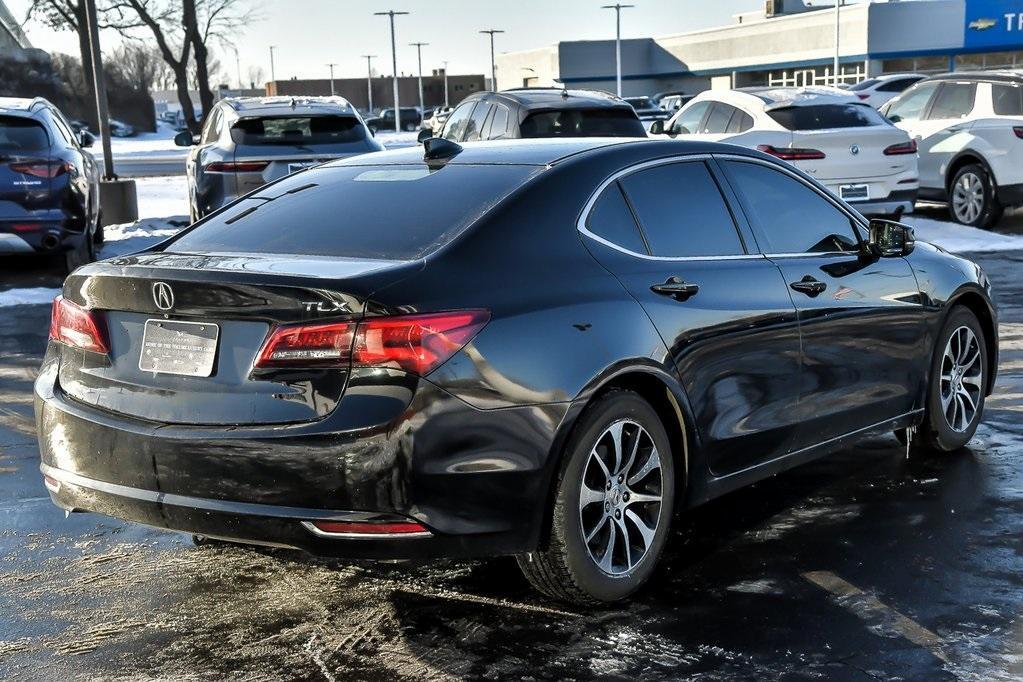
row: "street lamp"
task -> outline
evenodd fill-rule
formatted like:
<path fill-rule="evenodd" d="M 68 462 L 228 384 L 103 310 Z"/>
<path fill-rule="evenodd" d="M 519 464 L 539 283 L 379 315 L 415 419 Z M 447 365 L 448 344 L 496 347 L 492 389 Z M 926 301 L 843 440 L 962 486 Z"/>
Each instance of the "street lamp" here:
<path fill-rule="evenodd" d="M 389 10 L 384 12 L 377 12 L 373 15 L 380 16 L 389 16 L 390 24 L 392 51 L 392 71 L 393 95 L 395 122 L 395 133 L 400 132 L 400 118 L 399 97 L 398 76 L 396 58 L 396 47 L 394 17 L 409 14 L 409 12 L 397 12 L 393 10 Z"/>
<path fill-rule="evenodd" d="M 492 80 L 491 87 L 492 85 L 492 90 L 496 92 L 498 90 L 496 80 L 496 66 L 494 48 L 494 34 L 503 33 L 506 31 L 493 29 L 492 29 L 478 31 L 482 34 L 489 34 L 490 38 L 491 66 Z"/>
<path fill-rule="evenodd" d="M 373 109 L 372 80 L 372 73 L 371 60 L 377 56 L 373 55 L 363 55 L 361 56 L 367 60 L 367 91 L 368 107 L 367 111 L 371 116 Z"/>
<path fill-rule="evenodd" d="M 836 88 L 839 84 L 840 54 L 840 8 L 843 0 L 835 0 L 835 15 L 834 34 L 835 48 L 833 69 L 834 73 L 834 79 L 833 84 Z"/>
<path fill-rule="evenodd" d="M 335 63 L 328 63 L 327 65 L 330 71 L 330 90 L 331 96 L 335 96 L 334 70 L 334 67 L 338 65 Z"/>
<path fill-rule="evenodd" d="M 415 42 L 409 44 L 417 48 L 418 70 L 418 80 L 419 102 L 421 111 L 425 114 L 425 107 L 422 74 L 421 48 L 430 44 L 423 42 Z"/>
<path fill-rule="evenodd" d="M 276 79 L 275 78 L 274 52 L 277 48 L 277 46 L 269 45 L 270 60 L 271 82 L 274 83 Z M 275 90 L 276 92 L 276 85 Z"/>
<path fill-rule="evenodd" d="M 616 40 L 615 44 L 616 54 L 616 95 L 622 97 L 622 77 L 621 54 L 621 42 L 620 19 L 622 9 L 631 8 L 636 7 L 633 5 L 624 5 L 617 3 L 614 5 L 605 5 L 601 7 L 604 9 L 614 9 L 616 12 Z"/>

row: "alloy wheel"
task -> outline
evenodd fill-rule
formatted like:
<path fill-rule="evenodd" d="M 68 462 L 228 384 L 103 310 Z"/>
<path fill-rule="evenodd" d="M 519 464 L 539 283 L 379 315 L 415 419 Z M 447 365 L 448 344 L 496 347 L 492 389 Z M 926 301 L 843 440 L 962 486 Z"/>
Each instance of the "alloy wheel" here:
<path fill-rule="evenodd" d="M 663 484 L 659 453 L 649 433 L 639 424 L 630 420 L 620 420 L 608 427 L 598 438 L 585 465 L 580 493 L 579 510 L 583 539 L 590 557 L 603 573 L 610 575 L 622 575 L 630 572 L 647 556 L 658 531 Z"/>
<path fill-rule="evenodd" d="M 985 195 L 984 186 L 980 178 L 974 172 L 966 172 L 959 177 L 953 190 L 952 200 L 953 210 L 956 218 L 963 223 L 972 223 L 977 220 L 983 211 Z"/>
<path fill-rule="evenodd" d="M 982 395 L 983 387 L 983 366 L 979 341 L 973 331 L 967 326 L 961 326 L 953 331 L 945 347 L 940 370 L 940 397 L 942 410 L 947 424 L 954 432 L 961 433 L 967 430 L 975 418 Z"/>

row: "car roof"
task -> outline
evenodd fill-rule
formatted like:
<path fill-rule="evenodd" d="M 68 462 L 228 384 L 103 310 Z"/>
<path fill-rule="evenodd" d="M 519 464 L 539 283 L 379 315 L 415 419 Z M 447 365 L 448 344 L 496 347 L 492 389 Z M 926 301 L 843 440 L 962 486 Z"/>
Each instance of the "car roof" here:
<path fill-rule="evenodd" d="M 963 71 L 953 72 L 932 76 L 921 82 L 952 80 L 983 81 L 994 81 L 1023 83 L 1023 69 L 997 69 L 999 70 L 979 71 Z"/>
<path fill-rule="evenodd" d="M 536 88 L 515 88 L 498 92 L 486 91 L 471 95 L 465 99 L 491 99 L 513 104 L 527 111 L 536 110 L 566 109 L 619 108 L 632 108 L 627 102 L 607 92 L 598 90 L 538 87 Z"/>
<path fill-rule="evenodd" d="M 651 159 L 671 155 L 723 153 L 763 157 L 764 155 L 735 145 L 689 140 L 670 140 L 659 138 L 540 138 L 461 143 L 462 151 L 445 161 L 434 161 L 451 165 L 518 165 L 553 166 L 581 155 L 600 151 L 631 150 L 641 145 L 648 149 Z M 348 157 L 324 165 L 334 166 L 420 165 L 424 163 L 424 151 L 422 145 Z"/>
<path fill-rule="evenodd" d="M 0 113 L 8 114 L 15 113 L 21 113 L 28 114 L 34 111 L 36 107 L 48 104 L 47 100 L 41 97 L 31 98 L 7 97 L 0 97 Z"/>
<path fill-rule="evenodd" d="M 226 98 L 222 100 L 225 105 L 242 116 L 250 114 L 269 115 L 275 115 L 329 113 L 354 113 L 354 109 L 348 100 L 340 96 L 320 97 L 305 97 L 274 96 L 270 97 L 242 97 Z"/>

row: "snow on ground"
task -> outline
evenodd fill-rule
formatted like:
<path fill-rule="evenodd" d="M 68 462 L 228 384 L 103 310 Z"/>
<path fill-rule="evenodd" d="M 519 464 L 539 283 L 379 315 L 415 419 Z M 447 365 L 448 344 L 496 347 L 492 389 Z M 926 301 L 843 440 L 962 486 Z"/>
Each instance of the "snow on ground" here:
<path fill-rule="evenodd" d="M 132 137 L 122 138 L 111 138 L 111 148 L 115 157 L 128 155 L 133 156 L 143 154 L 150 154 L 158 152 L 167 152 L 180 153 L 185 149 L 176 146 L 173 139 L 176 132 L 171 126 L 163 122 L 158 122 L 156 132 L 142 132 Z M 97 144 L 94 150 L 101 156 L 102 148 Z"/>
<path fill-rule="evenodd" d="M 903 216 L 903 222 L 914 227 L 915 235 L 918 240 L 934 243 L 953 253 L 1002 251 L 1023 249 L 1023 236 L 1006 234 L 974 228 L 951 222 L 935 220 L 914 215 Z"/>
<path fill-rule="evenodd" d="M 139 251 L 167 238 L 189 224 L 187 202 L 187 185 L 185 176 L 138 178 L 136 182 L 140 221 L 132 223 L 105 226 L 105 240 L 99 255 L 101 259 Z"/>

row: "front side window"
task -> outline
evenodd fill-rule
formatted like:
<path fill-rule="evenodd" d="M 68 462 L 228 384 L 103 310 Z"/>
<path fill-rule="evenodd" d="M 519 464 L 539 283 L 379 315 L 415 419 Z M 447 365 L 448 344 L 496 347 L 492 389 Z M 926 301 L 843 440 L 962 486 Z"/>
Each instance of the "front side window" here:
<path fill-rule="evenodd" d="M 476 102 L 467 102 L 458 106 L 450 115 L 446 122 L 441 136 L 445 139 L 456 142 L 461 140 Z"/>
<path fill-rule="evenodd" d="M 754 123 L 753 117 L 736 107 L 725 132 L 735 134 L 745 132 L 753 127 Z"/>
<path fill-rule="evenodd" d="M 495 105 L 493 114 L 489 124 L 489 128 L 486 132 L 487 139 L 501 139 L 507 136 L 508 114 L 508 109 L 501 105 Z"/>
<path fill-rule="evenodd" d="M 706 134 L 722 134 L 726 132 L 730 120 L 734 111 L 733 107 L 729 105 L 720 103 L 715 103 L 712 107 L 710 112 L 702 126 L 700 132 Z"/>
<path fill-rule="evenodd" d="M 1017 85 L 1006 85 L 996 84 L 992 86 L 993 104 L 994 113 L 997 115 L 1018 116 L 1023 116 L 1023 86 Z"/>
<path fill-rule="evenodd" d="M 621 179 L 621 185 L 636 214 L 652 255 L 677 258 L 688 257 L 741 255 L 745 252 L 734 221 L 723 197 L 707 166 L 702 162 L 681 162 L 657 166 L 636 172 Z"/>
<path fill-rule="evenodd" d="M 915 87 L 909 90 L 890 106 L 887 112 L 887 117 L 893 122 L 910 122 L 919 120 L 923 115 L 928 103 L 939 85 L 933 81 Z"/>
<path fill-rule="evenodd" d="M 671 132 L 675 134 L 693 134 L 699 132 L 700 124 L 711 103 L 707 101 L 702 101 L 693 104 L 687 108 L 683 110 L 673 124 Z"/>
<path fill-rule="evenodd" d="M 927 116 L 927 120 L 957 119 L 964 118 L 973 110 L 976 90 L 976 83 L 944 83 L 939 90 Z"/>
<path fill-rule="evenodd" d="M 761 164 L 725 160 L 724 164 L 734 186 L 741 192 L 751 217 L 760 227 L 761 246 L 765 253 L 782 254 L 852 252 L 859 250 L 859 243 L 850 217 L 840 210 L 809 186 L 787 174 Z"/>
<path fill-rule="evenodd" d="M 211 117 L 208 121 L 202 136 L 201 144 L 210 144 L 216 142 L 219 137 L 221 129 L 222 114 L 220 109 L 218 108 L 213 110 Z"/>
<path fill-rule="evenodd" d="M 625 200 L 618 182 L 613 182 L 607 187 L 594 204 L 586 221 L 587 229 L 594 234 L 608 241 L 634 253 L 647 254 L 648 252 L 632 213 Z"/>
<path fill-rule="evenodd" d="M 486 119 L 492 108 L 492 105 L 487 103 L 480 103 L 473 112 L 467 123 L 464 139 L 466 141 L 476 141 L 480 140 L 481 133 Z"/>

